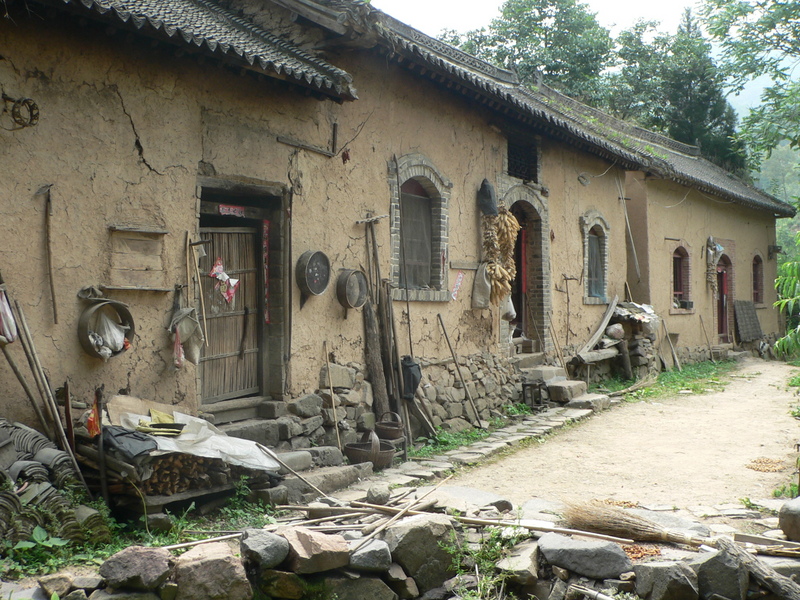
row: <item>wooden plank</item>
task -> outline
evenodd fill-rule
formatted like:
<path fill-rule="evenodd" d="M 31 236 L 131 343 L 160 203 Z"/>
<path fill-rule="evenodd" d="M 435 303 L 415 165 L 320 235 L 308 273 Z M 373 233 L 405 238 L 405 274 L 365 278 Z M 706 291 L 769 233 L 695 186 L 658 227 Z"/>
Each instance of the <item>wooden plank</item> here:
<path fill-rule="evenodd" d="M 155 239 L 136 237 L 130 237 L 118 235 L 114 235 L 111 239 L 112 247 L 112 252 L 119 253 L 125 253 L 143 255 L 161 256 L 162 252 L 163 244 L 161 239 Z"/>
<path fill-rule="evenodd" d="M 586 343 L 576 354 L 579 355 L 593 349 L 602 336 L 618 303 L 618 296 L 616 294 L 611 303 L 610 302 L 604 315 L 595 331 Z"/>
<path fill-rule="evenodd" d="M 166 287 L 164 271 L 138 271 L 111 269 L 109 276 L 109 287 L 119 286 L 124 287 L 131 287 L 161 289 Z"/>
<path fill-rule="evenodd" d="M 167 235 L 170 231 L 161 229 L 143 227 L 116 225 L 111 225 L 107 228 L 113 232 L 133 232 L 137 233 L 158 235 L 160 236 Z"/>
<path fill-rule="evenodd" d="M 785 548 L 800 549 L 800 543 L 761 536 L 736 532 L 733 537 L 735 541 L 767 546 L 781 546 Z"/>

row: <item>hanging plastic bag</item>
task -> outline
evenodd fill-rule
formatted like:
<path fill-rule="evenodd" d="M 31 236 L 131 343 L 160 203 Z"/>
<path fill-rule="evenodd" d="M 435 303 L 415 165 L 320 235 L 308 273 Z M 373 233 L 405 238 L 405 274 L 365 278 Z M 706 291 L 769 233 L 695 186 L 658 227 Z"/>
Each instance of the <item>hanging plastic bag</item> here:
<path fill-rule="evenodd" d="M 490 308 L 491 283 L 487 271 L 487 263 L 481 262 L 475 276 L 472 293 L 472 308 L 481 310 Z"/>
<path fill-rule="evenodd" d="M 509 322 L 513 321 L 516 317 L 516 311 L 511 298 L 510 294 L 501 301 L 500 309 L 501 311 L 501 319 Z"/>
<path fill-rule="evenodd" d="M 181 341 L 180 333 L 177 329 L 174 334 L 173 351 L 173 364 L 176 369 L 181 369 L 184 364 L 184 350 Z"/>
<path fill-rule="evenodd" d="M 113 354 L 124 350 L 125 336 L 125 331 L 130 328 L 116 322 L 104 313 L 100 313 L 98 319 L 96 333 L 100 335 L 104 341 L 104 345 L 110 349 Z"/>
<path fill-rule="evenodd" d="M 14 317 L 4 291 L 0 290 L 0 344 L 12 343 L 17 337 L 18 333 Z"/>

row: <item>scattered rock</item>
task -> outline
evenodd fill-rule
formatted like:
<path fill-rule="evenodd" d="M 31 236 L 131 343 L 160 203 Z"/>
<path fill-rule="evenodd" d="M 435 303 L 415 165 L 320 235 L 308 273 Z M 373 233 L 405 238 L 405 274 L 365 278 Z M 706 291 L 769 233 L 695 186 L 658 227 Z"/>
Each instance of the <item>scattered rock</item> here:
<path fill-rule="evenodd" d="M 328 593 L 330 598 L 337 598 L 337 600 L 397 600 L 398 596 L 385 582 L 376 577 L 368 577 L 364 576 L 354 580 L 348 579 L 345 577 L 327 577 L 324 581 L 324 591 Z"/>
<path fill-rule="evenodd" d="M 652 600 L 695 600 L 699 598 L 697 575 L 693 569 L 683 562 L 650 562 L 636 565 L 634 569 L 636 576 L 635 592 L 638 596 Z"/>
<path fill-rule="evenodd" d="M 89 600 L 161 600 L 158 595 L 153 592 L 146 592 L 126 590 L 120 590 L 110 591 L 106 589 L 100 589 L 95 591 L 89 596 Z"/>
<path fill-rule="evenodd" d="M 376 539 L 372 539 L 356 550 L 351 553 L 349 567 L 358 571 L 377 572 L 384 572 L 388 570 L 392 563 L 392 557 L 387 543 L 381 540 Z M 355 540 L 349 543 L 351 548 L 355 548 L 363 542 L 360 540 Z"/>
<path fill-rule="evenodd" d="M 241 561 L 233 555 L 230 546 L 223 542 L 215 542 L 194 547 L 176 560 L 175 579 L 178 586 L 177 600 L 251 600 L 252 590 Z"/>
<path fill-rule="evenodd" d="M 348 542 L 340 535 L 328 535 L 300 527 L 282 527 L 275 532 L 287 539 L 290 547 L 288 561 L 292 571 L 299 574 L 306 574 L 322 572 L 349 565 L 350 557 Z"/>
<path fill-rule="evenodd" d="M 169 551 L 159 548 L 147 548 L 139 546 L 132 546 L 113 555 L 102 564 L 99 570 L 100 575 L 106 582 L 107 586 L 116 589 L 126 589 L 146 591 L 155 590 L 170 576 L 172 558 Z"/>
<path fill-rule="evenodd" d="M 514 547 L 509 555 L 499 561 L 496 566 L 498 570 L 509 574 L 512 581 L 521 585 L 526 586 L 535 584 L 538 579 L 537 573 L 538 565 L 538 544 L 533 541 L 526 541 Z"/>
<path fill-rule="evenodd" d="M 98 575 L 85 575 L 81 576 L 75 576 L 72 581 L 72 589 L 82 589 L 90 592 L 103 586 L 103 579 Z"/>
<path fill-rule="evenodd" d="M 368 503 L 380 505 L 383 505 L 387 504 L 391 496 L 391 492 L 388 483 L 382 482 L 371 484 L 367 492 L 366 499 Z"/>
<path fill-rule="evenodd" d="M 619 545 L 611 542 L 578 540 L 554 533 L 547 533 L 539 539 L 539 549 L 548 563 L 565 568 L 575 573 L 595 579 L 615 578 L 632 568 L 631 562 Z"/>
<path fill-rule="evenodd" d="M 240 543 L 242 555 L 246 562 L 256 565 L 261 569 L 271 569 L 284 561 L 289 553 L 289 543 L 285 538 L 262 529 L 245 529 Z"/>
<path fill-rule="evenodd" d="M 265 570 L 261 572 L 258 581 L 258 589 L 269 597 L 274 597 L 292 600 L 299 600 L 304 596 L 306 589 L 306 585 L 303 579 L 295 573 L 275 570 Z"/>
<path fill-rule="evenodd" d="M 451 557 L 439 543 L 450 543 L 453 529 L 449 516 L 438 514 L 425 514 L 402 519 L 389 527 L 382 533 L 382 537 L 388 544 L 394 560 L 401 565 L 409 576 L 413 577 L 420 589 L 427 590 L 437 587 L 454 574 Z"/>
<path fill-rule="evenodd" d="M 779 526 L 790 541 L 800 541 L 800 496 L 784 503 L 781 507 L 779 513 Z"/>
<path fill-rule="evenodd" d="M 733 556 L 726 552 L 718 552 L 703 553 L 695 560 L 688 562 L 689 566 L 697 573 L 698 590 L 701 597 L 706 598 L 714 594 L 733 600 L 745 600 L 749 579 L 748 573 Z"/>
<path fill-rule="evenodd" d="M 56 593 L 61 599 L 68 594 L 72 588 L 72 584 L 73 576 L 67 573 L 55 573 L 57 574 L 47 575 L 38 579 L 38 582 L 45 595 L 49 598 Z"/>
<path fill-rule="evenodd" d="M 452 510 L 464 513 L 486 507 L 491 506 L 502 512 L 513 510 L 513 504 L 509 501 L 494 493 L 463 486 L 443 486 L 430 494 L 426 499 L 436 500 L 438 507 L 446 511 Z M 418 498 L 429 491 L 432 487 L 422 487 L 417 491 Z"/>
<path fill-rule="evenodd" d="M 58 596 L 62 600 L 89 600 L 85 590 L 81 589 L 76 589 L 64 596 Z"/>

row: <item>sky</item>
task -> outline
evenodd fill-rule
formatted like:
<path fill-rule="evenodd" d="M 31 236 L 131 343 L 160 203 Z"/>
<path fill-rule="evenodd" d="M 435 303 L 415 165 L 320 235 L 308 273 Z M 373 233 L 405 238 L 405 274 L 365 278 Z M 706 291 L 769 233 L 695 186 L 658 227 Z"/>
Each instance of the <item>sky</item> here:
<path fill-rule="evenodd" d="M 444 28 L 463 32 L 487 26 L 493 18 L 498 17 L 503 0 L 371 0 L 371 5 L 435 38 Z M 639 19 L 657 20 L 661 23 L 660 30 L 671 33 L 675 32 L 685 8 L 689 7 L 698 13 L 698 3 L 694 0 L 583 0 L 597 16 L 598 23 L 611 30 L 613 36 L 633 25 Z M 767 81 L 763 80 L 753 85 L 749 85 L 739 96 L 729 96 L 728 100 L 740 115 L 746 114 L 748 107 L 758 105 L 761 90 Z"/>

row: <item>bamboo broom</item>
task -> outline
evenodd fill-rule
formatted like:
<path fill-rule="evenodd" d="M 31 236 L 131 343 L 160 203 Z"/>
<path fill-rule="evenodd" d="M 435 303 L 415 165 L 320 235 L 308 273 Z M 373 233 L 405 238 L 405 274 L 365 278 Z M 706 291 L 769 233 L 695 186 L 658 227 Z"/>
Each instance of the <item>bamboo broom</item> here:
<path fill-rule="evenodd" d="M 698 546 L 705 544 L 712 545 L 711 541 L 706 538 L 693 537 L 682 532 L 669 529 L 651 520 L 618 507 L 607 505 L 596 501 L 585 503 L 568 503 L 563 515 L 568 526 L 572 528 L 631 538 L 637 541 L 668 542 Z"/>

